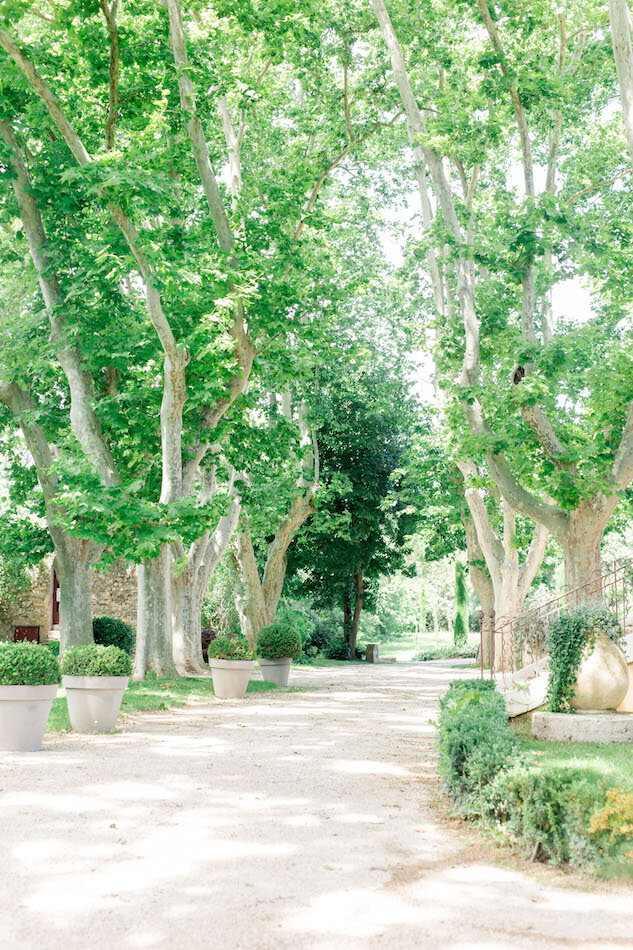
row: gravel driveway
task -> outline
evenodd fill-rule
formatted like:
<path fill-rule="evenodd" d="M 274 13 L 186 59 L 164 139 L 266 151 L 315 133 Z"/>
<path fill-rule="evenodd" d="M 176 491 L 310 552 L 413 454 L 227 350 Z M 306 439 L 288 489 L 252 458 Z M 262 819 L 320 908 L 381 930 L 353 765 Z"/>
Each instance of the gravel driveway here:
<path fill-rule="evenodd" d="M 219 702 L 127 718 L 120 733 L 103 737 L 47 736 L 42 754 L 0 754 L 1 861 L 0 866 L 0 948 L 81 950 L 128 948 L 312 950 L 386 948 L 633 947 L 633 891 L 615 888 L 586 891 L 559 886 L 553 873 L 519 871 L 470 833 L 461 833 L 439 823 L 433 801 L 437 796 L 433 725 L 438 694 L 456 673 L 445 664 L 402 664 L 294 670 L 293 682 L 315 690 L 301 693 L 256 696 L 244 702 Z"/>

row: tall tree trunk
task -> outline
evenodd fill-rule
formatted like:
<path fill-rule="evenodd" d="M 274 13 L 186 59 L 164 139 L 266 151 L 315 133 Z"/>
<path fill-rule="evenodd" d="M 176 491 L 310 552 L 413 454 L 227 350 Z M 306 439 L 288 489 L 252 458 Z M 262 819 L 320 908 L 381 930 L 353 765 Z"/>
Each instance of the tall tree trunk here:
<path fill-rule="evenodd" d="M 474 524 L 472 520 L 464 516 L 463 521 L 466 535 L 469 575 L 483 614 L 481 632 L 481 647 L 484 667 L 490 667 L 491 649 L 491 615 L 494 609 L 494 588 L 490 574 L 485 564 L 484 556 L 478 541 Z"/>
<path fill-rule="evenodd" d="M 562 528 L 553 532 L 563 551 L 565 567 L 565 585 L 568 591 L 587 586 L 585 590 L 578 591 L 578 600 L 595 599 L 601 597 L 601 544 L 605 528 L 617 506 L 619 498 L 617 494 L 607 496 L 599 493 L 581 501 L 576 509 L 569 512 Z"/>
<path fill-rule="evenodd" d="M 237 535 L 235 549 L 235 567 L 241 583 L 235 587 L 235 601 L 242 632 L 254 646 L 263 627 L 274 622 L 286 574 L 288 549 L 300 527 L 314 511 L 316 480 L 306 493 L 294 498 L 286 515 L 278 524 L 273 539 L 268 546 L 265 567 L 261 579 L 250 534 L 246 529 Z M 319 470 L 315 467 L 315 480 Z"/>
<path fill-rule="evenodd" d="M 601 565 L 601 545 L 605 527 L 617 504 L 617 496 L 608 497 L 597 495 L 584 501 L 570 514 L 567 530 L 556 535 L 564 553 L 565 569 L 565 584 L 567 589 L 571 590 L 588 585 L 587 589 L 579 592 L 579 600 L 596 598 L 600 596 Z"/>
<path fill-rule="evenodd" d="M 92 566 L 98 554 L 98 549 L 90 542 L 70 538 L 57 548 L 55 560 L 55 570 L 59 581 L 60 601 L 60 650 L 62 654 L 70 645 L 89 644 L 93 642 L 91 594 Z"/>
<path fill-rule="evenodd" d="M 208 531 L 190 546 L 188 560 L 184 570 L 178 577 L 172 575 L 171 584 L 172 632 L 174 659 L 177 670 L 183 675 L 192 674 L 209 674 L 208 665 L 204 663 L 201 640 L 202 623 L 201 617 L 204 598 L 212 575 L 221 559 L 225 555 L 238 522 L 241 504 L 239 498 L 234 498 L 225 515 L 220 518 L 214 532 Z"/>
<path fill-rule="evenodd" d="M 252 646 L 255 647 L 258 635 L 268 621 L 263 591 L 256 559 L 251 537 L 247 532 L 240 532 L 236 537 L 234 561 L 237 576 L 239 580 L 235 587 L 235 603 L 238 614 L 242 634 L 247 637 Z"/>
<path fill-rule="evenodd" d="M 631 37 L 631 14 L 628 0 L 609 0 L 608 4 L 613 48 L 620 93 L 621 104 L 630 156 L 633 161 L 633 47 Z"/>
<path fill-rule="evenodd" d="M 355 653 L 364 598 L 364 594 L 363 575 L 362 571 L 358 571 L 355 576 L 354 581 L 354 591 L 355 597 L 353 614 L 351 617 L 348 642 L 350 650 L 350 659 L 355 661 Z"/>
<path fill-rule="evenodd" d="M 138 591 L 137 644 L 133 678 L 140 681 L 148 670 L 161 676 L 172 677 L 177 676 L 173 656 L 171 629 L 170 584 L 171 553 L 168 545 L 164 545 L 158 557 L 143 562 L 138 569 Z"/>
<path fill-rule="evenodd" d="M 343 607 L 343 629 L 344 639 L 346 643 L 349 643 L 351 632 L 352 619 L 351 596 L 349 591 L 345 590 L 342 597 Z"/>
<path fill-rule="evenodd" d="M 189 564 L 179 577 L 172 578 L 171 587 L 172 635 L 174 664 L 181 675 L 202 674 L 209 674 L 209 669 L 203 660 L 201 639 L 202 627 L 201 617 L 204 595 L 204 590 L 200 590 L 200 580 L 199 573 Z"/>

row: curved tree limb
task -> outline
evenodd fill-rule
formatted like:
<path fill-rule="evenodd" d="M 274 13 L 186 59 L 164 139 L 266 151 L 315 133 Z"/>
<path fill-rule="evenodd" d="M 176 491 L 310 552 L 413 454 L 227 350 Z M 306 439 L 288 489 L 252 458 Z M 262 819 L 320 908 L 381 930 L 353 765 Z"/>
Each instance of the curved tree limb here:
<path fill-rule="evenodd" d="M 115 462 L 102 431 L 100 423 L 93 407 L 94 393 L 94 380 L 78 346 L 70 341 L 61 310 L 64 302 L 57 277 L 51 267 L 46 245 L 46 235 L 42 219 L 33 191 L 33 186 L 19 146 L 12 128 L 4 121 L 0 121 L 0 136 L 10 149 L 10 162 L 15 176 L 12 182 L 29 248 L 51 326 L 50 339 L 68 382 L 71 396 L 70 415 L 72 429 L 88 460 L 95 468 L 103 484 L 107 487 L 118 484 L 120 480 Z"/>

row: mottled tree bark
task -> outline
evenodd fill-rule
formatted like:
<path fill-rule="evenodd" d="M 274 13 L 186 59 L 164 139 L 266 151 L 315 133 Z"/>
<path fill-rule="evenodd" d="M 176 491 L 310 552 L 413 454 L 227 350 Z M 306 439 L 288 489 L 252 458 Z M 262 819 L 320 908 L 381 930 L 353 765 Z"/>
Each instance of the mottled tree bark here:
<path fill-rule="evenodd" d="M 174 664 L 171 631 L 170 579 L 171 555 L 169 545 L 164 545 L 158 557 L 142 562 L 138 568 L 138 593 L 137 642 L 134 669 L 134 679 L 141 680 L 149 669 L 160 676 L 171 677 L 176 675 L 176 668 Z"/>

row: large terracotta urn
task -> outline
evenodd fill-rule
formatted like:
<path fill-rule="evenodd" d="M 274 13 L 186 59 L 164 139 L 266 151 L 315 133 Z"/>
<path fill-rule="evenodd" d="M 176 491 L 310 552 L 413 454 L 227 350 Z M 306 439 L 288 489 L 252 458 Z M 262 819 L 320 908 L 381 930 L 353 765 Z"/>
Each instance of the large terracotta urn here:
<path fill-rule="evenodd" d="M 576 688 L 571 705 L 578 710 L 612 710 L 618 707 L 627 693 L 629 682 L 627 661 L 625 655 L 618 645 L 603 634 L 596 636 L 593 652 L 582 661 L 578 675 Z"/>

